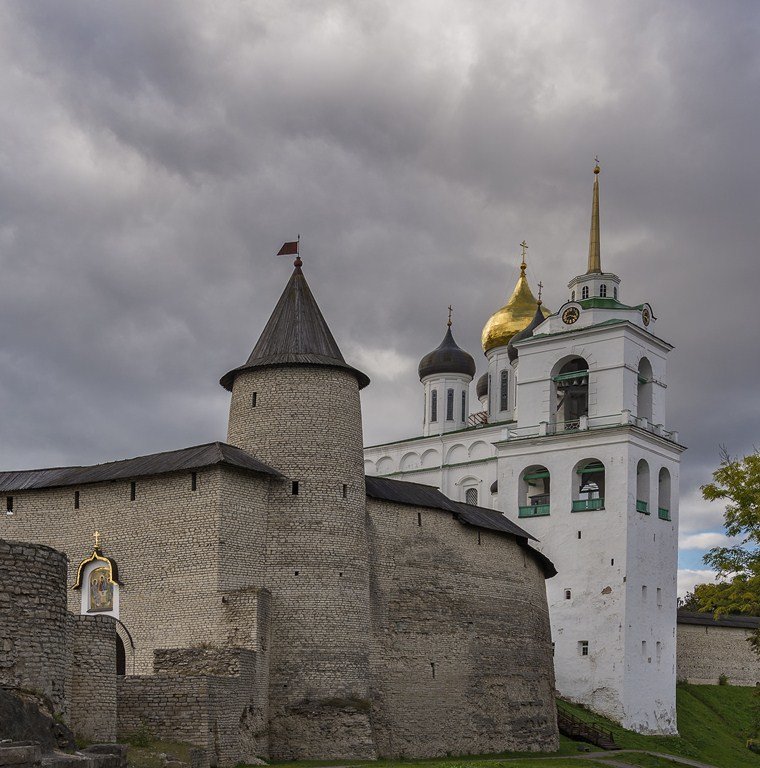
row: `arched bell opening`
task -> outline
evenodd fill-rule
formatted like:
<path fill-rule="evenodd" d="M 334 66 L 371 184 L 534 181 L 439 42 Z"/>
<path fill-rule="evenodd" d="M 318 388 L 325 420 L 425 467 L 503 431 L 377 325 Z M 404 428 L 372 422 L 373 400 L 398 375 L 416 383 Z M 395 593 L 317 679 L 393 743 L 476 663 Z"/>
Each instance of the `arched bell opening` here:
<path fill-rule="evenodd" d="M 575 512 L 604 509 L 605 501 L 605 468 L 602 462 L 597 459 L 586 459 L 576 465 L 574 472 L 572 511 Z"/>
<path fill-rule="evenodd" d="M 638 370 L 638 380 L 637 393 L 638 397 L 637 406 L 637 416 L 651 422 L 652 420 L 652 380 L 653 376 L 651 364 L 648 359 L 644 357 L 640 360 Z"/>
<path fill-rule="evenodd" d="M 671 494 L 671 477 L 669 471 L 664 467 L 660 469 L 658 480 L 658 518 L 665 520 L 670 520 Z"/>
<path fill-rule="evenodd" d="M 519 518 L 547 516 L 550 514 L 550 474 L 547 468 L 541 465 L 534 465 L 525 469 L 521 474 L 519 486 Z"/>
<path fill-rule="evenodd" d="M 587 361 L 581 357 L 573 357 L 568 360 L 559 362 L 552 375 L 552 384 L 554 408 L 553 419 L 558 431 L 574 431 L 585 427 L 582 423 L 588 417 L 588 393 L 589 367 Z"/>
<path fill-rule="evenodd" d="M 650 514 L 649 506 L 650 494 L 650 473 L 648 463 L 643 459 L 637 463 L 637 483 L 636 510 L 641 513 Z"/>

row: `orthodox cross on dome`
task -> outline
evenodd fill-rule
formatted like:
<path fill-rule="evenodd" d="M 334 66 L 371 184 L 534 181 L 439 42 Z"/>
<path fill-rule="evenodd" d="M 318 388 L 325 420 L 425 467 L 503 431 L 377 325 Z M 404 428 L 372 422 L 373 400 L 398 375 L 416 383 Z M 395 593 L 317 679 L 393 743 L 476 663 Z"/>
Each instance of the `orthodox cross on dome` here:
<path fill-rule="evenodd" d="M 526 261 L 526 252 L 529 247 L 525 239 L 520 244 L 522 251 L 522 261 L 520 266 L 521 270 L 525 270 L 527 266 Z"/>
<path fill-rule="evenodd" d="M 538 287 L 538 294 L 537 303 L 540 304 L 542 303 L 542 294 L 543 284 L 540 280 L 537 285 Z"/>
<path fill-rule="evenodd" d="M 447 324 L 449 328 L 451 327 L 452 323 L 452 315 L 453 309 L 451 305 L 449 305 L 448 310 L 448 320 Z"/>
<path fill-rule="evenodd" d="M 101 535 L 99 531 L 95 530 L 93 534 L 94 538 L 94 547 L 97 551 L 100 547 L 100 541 Z"/>

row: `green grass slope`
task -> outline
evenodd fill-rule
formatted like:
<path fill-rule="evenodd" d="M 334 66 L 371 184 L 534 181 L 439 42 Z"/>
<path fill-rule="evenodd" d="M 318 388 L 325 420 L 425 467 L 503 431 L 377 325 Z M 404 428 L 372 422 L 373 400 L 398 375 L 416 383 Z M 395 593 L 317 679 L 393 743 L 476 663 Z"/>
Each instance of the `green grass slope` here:
<path fill-rule="evenodd" d="M 579 707 L 560 701 L 558 705 L 585 721 L 602 723 L 612 731 L 616 741 L 623 749 L 641 749 L 678 755 L 724 768 L 760 768 L 760 756 L 749 751 L 745 746 L 747 738 L 753 736 L 754 707 L 760 706 L 760 698 L 756 697 L 754 688 L 729 686 L 699 686 L 686 684 L 677 687 L 678 737 L 646 736 L 624 730 L 620 726 Z"/>

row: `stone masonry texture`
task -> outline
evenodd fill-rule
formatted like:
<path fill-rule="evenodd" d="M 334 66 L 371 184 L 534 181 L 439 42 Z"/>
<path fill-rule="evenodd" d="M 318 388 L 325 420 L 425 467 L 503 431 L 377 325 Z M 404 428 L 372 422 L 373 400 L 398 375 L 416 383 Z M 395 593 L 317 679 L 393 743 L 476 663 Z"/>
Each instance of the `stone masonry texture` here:
<path fill-rule="evenodd" d="M 544 575 L 536 561 L 511 537 L 462 525 L 445 512 L 368 500 L 372 558 L 373 644 L 372 655 L 373 719 L 379 752 L 385 756 L 406 757 L 526 750 L 549 750 L 558 748 L 548 611 L 545 598 Z"/>
<path fill-rule="evenodd" d="M 78 736 L 95 741 L 113 740 L 116 732 L 116 636 L 114 619 L 104 616 L 84 616 L 69 614 L 66 610 L 66 555 L 47 546 L 0 539 L 0 686 L 11 692 L 34 697 L 44 711 L 57 718 L 62 718 Z"/>
<path fill-rule="evenodd" d="M 284 473 L 290 482 L 272 483 L 268 521 L 265 585 L 272 591 L 272 648 L 270 670 L 270 749 L 272 758 L 319 757 L 329 748 L 336 758 L 375 758 L 369 713 L 369 647 L 370 625 L 369 572 L 360 405 L 356 378 L 348 371 L 320 366 L 257 369 L 237 376 L 231 398 L 228 440 Z M 298 482 L 298 493 L 294 495 L 292 481 Z M 256 408 L 250 405 L 256 392 Z"/>
<path fill-rule="evenodd" d="M 679 623 L 677 627 L 677 678 L 693 683 L 700 684 L 717 684 L 723 674 L 731 685 L 755 686 L 760 684 L 760 659 L 747 641 L 751 634 L 751 630 L 733 627 L 689 625 Z"/>
<path fill-rule="evenodd" d="M 194 491 L 189 470 L 135 479 L 136 495 L 130 499 L 130 480 L 14 493 L 14 515 L 0 518 L 0 535 L 57 548 L 70 557 L 50 556 L 39 564 L 68 582 L 68 611 L 80 615 L 82 595 L 74 586 L 78 564 L 92 553 L 94 529 L 100 531 L 102 553 L 118 562 L 120 621 L 116 631 L 126 646 L 127 675 L 113 683 L 105 666 L 115 634 L 109 617 L 67 619 L 64 593 L 51 597 L 41 631 L 56 633 L 77 652 L 99 642 L 103 652 L 91 654 L 107 702 L 116 697 L 121 736 L 145 727 L 157 736 L 185 741 L 206 751 L 212 763 L 227 765 L 254 759 L 348 759 L 550 749 L 558 745 L 546 590 L 540 561 L 513 536 L 466 526 L 446 512 L 366 499 L 358 383 L 349 371 L 322 366 L 260 368 L 237 375 L 232 392 L 228 441 L 282 472 L 282 479 L 221 465 L 197 470 Z M 69 685 L 74 701 L 83 698 L 86 663 L 78 661 L 75 673 L 63 662 L 46 677 L 50 697 Z M 0 553 L 0 569 L 27 562 L 23 544 Z M 0 627 L 0 639 L 12 652 L 25 629 Z M 105 713 L 88 721 L 106 740 L 114 717 Z M 74 508 L 74 491 L 79 490 L 79 509 Z M 0 675 L 11 675 L 8 660 Z"/>

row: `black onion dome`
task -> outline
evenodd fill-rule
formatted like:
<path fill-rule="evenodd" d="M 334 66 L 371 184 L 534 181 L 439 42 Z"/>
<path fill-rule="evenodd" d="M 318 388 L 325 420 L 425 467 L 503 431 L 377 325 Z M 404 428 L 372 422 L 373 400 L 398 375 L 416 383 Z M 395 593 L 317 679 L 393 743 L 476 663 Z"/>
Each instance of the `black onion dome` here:
<path fill-rule="evenodd" d="M 480 376 L 476 384 L 476 397 L 480 399 L 485 396 L 488 392 L 488 373 L 486 372 Z"/>
<path fill-rule="evenodd" d="M 453 338 L 450 327 L 449 327 L 442 343 L 434 350 L 423 357 L 419 364 L 418 371 L 420 380 L 431 375 L 441 373 L 456 373 L 469 375 L 472 379 L 476 370 L 474 359 L 457 345 Z"/>
<path fill-rule="evenodd" d="M 518 357 L 518 351 L 513 343 L 532 337 L 535 330 L 545 319 L 540 302 L 537 306 L 535 314 L 529 325 L 521 331 L 515 334 L 507 345 L 507 352 L 510 362 L 514 362 Z"/>

